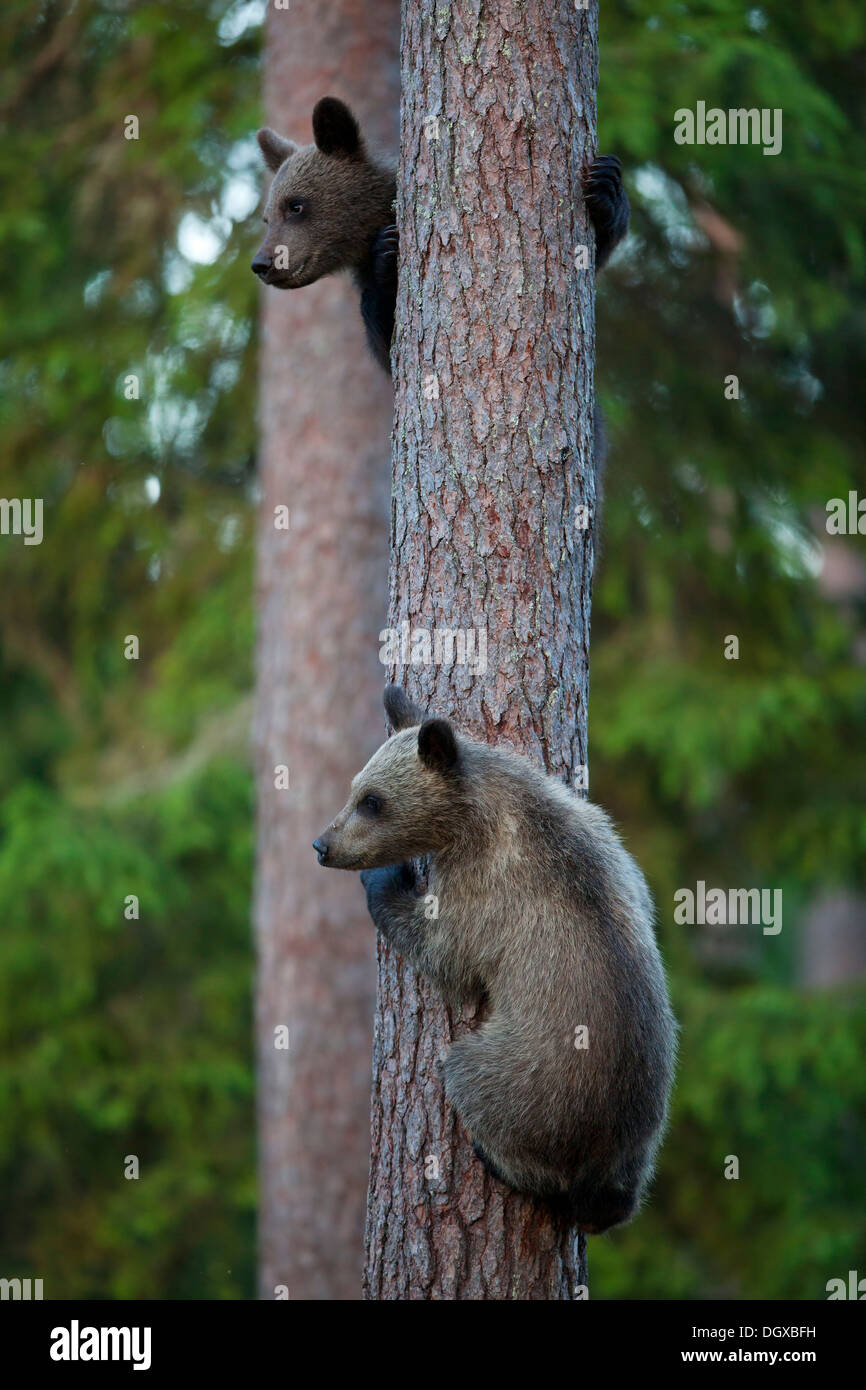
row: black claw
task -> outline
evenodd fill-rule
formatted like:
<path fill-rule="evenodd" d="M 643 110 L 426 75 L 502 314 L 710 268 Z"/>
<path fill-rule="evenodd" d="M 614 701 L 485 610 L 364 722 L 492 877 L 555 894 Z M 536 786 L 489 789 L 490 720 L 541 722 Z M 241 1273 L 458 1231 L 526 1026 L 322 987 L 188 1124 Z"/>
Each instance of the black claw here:
<path fill-rule="evenodd" d="M 373 260 L 375 273 L 380 283 L 385 283 L 396 278 L 397 259 L 399 250 L 399 242 L 397 228 L 392 224 L 381 229 L 377 234 L 373 243 Z"/>
<path fill-rule="evenodd" d="M 369 345 L 374 357 L 389 376 L 391 371 L 390 348 L 393 333 L 398 277 L 398 233 L 395 225 L 389 224 L 378 231 L 372 242 L 369 266 L 365 270 L 365 278 L 362 289 L 361 308 Z"/>
<path fill-rule="evenodd" d="M 597 156 L 583 177 L 584 196 L 596 233 L 596 269 L 601 268 L 615 247 L 626 234 L 629 222 L 630 208 L 622 181 L 620 161 L 615 155 Z"/>

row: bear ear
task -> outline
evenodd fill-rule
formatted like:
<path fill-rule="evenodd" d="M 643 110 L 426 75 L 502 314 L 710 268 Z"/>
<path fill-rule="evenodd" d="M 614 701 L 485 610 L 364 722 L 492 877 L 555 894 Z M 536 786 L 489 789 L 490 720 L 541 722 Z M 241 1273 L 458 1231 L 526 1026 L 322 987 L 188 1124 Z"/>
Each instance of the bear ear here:
<path fill-rule="evenodd" d="M 345 103 L 334 97 L 324 97 L 317 102 L 312 115 L 313 132 L 316 146 L 324 154 L 353 159 L 363 159 L 364 147 L 357 121 Z"/>
<path fill-rule="evenodd" d="M 450 723 L 442 718 L 425 719 L 419 730 L 418 739 L 418 749 L 420 757 L 425 766 L 431 770 L 443 773 L 453 770 L 458 762 L 458 751 L 455 733 Z"/>
<path fill-rule="evenodd" d="M 280 136 L 272 128 L 266 127 L 257 131 L 257 139 L 265 160 L 266 165 L 272 172 L 276 172 L 285 160 L 291 157 L 297 150 L 297 145 L 293 142 Z"/>
<path fill-rule="evenodd" d="M 389 684 L 384 690 L 383 701 L 388 720 L 395 731 L 421 724 L 423 720 L 423 712 L 408 696 L 401 686 L 394 684 Z"/>

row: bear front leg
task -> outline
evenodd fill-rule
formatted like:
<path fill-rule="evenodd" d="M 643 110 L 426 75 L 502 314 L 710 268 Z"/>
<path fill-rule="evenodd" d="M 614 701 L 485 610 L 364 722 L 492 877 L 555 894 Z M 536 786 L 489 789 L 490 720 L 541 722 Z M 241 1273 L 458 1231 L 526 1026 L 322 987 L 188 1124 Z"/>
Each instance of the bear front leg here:
<path fill-rule="evenodd" d="M 361 282 L 361 310 L 370 349 L 377 362 L 390 376 L 391 372 L 390 350 L 394 327 L 397 291 L 398 257 L 398 233 L 395 225 L 388 225 L 378 232 L 372 243 L 370 261 Z"/>
<path fill-rule="evenodd" d="M 431 923 L 425 915 L 426 899 L 417 892 L 416 868 L 411 862 L 361 871 L 361 881 L 366 891 L 368 911 L 377 929 L 399 952 L 421 971 L 435 979 L 440 972 L 430 950 Z"/>
<path fill-rule="evenodd" d="M 602 268 L 612 252 L 627 233 L 630 217 L 630 204 L 622 182 L 620 159 L 614 156 L 598 156 L 583 177 L 584 194 L 588 211 L 596 232 L 596 271 Z"/>

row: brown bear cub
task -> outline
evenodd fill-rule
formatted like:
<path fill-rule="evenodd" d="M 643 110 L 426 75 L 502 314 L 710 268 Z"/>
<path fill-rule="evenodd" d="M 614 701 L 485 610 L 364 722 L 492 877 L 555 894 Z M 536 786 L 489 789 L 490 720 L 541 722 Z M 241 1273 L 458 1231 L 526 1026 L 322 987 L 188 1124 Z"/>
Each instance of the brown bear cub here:
<path fill-rule="evenodd" d="M 275 173 L 264 215 L 268 231 L 250 266 L 265 283 L 283 289 L 301 288 L 335 271 L 350 270 L 361 293 L 361 309 L 370 350 L 386 372 L 391 373 L 390 353 L 396 307 L 398 238 L 393 214 L 396 195 L 396 161 L 368 153 L 355 117 L 343 102 L 331 96 L 318 100 L 312 115 L 314 145 L 300 147 L 265 127 L 257 137 L 268 168 Z M 596 266 L 599 270 L 628 229 L 629 203 L 622 184 L 619 160 L 611 155 L 595 159 L 584 179 L 585 200 L 596 230 Z"/>
<path fill-rule="evenodd" d="M 395 731 L 354 779 L 348 803 L 313 845 L 323 866 L 362 871 L 370 914 L 378 930 L 456 1005 L 485 1002 L 484 1022 L 452 1045 L 443 1064 L 445 1090 L 489 1170 L 515 1189 L 549 1201 L 584 1231 L 597 1234 L 632 1217 L 641 1199 L 664 1128 L 675 1057 L 676 1028 L 653 927 L 653 909 L 646 882 L 604 813 L 513 752 L 465 738 L 442 718 L 425 718 L 399 686 L 387 687 L 384 706 Z M 422 896 L 411 860 L 429 855 L 429 879 Z"/>

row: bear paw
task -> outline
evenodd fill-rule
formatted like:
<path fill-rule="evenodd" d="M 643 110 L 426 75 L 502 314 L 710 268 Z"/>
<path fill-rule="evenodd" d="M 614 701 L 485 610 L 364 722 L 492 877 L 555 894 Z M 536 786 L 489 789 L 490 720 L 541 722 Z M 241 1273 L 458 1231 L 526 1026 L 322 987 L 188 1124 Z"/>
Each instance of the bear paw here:
<path fill-rule="evenodd" d="M 381 286 L 396 282 L 399 241 L 397 226 L 392 224 L 382 228 L 377 234 L 373 243 L 373 259 L 374 273 L 377 281 Z"/>
<path fill-rule="evenodd" d="M 587 207 L 596 231 L 597 241 L 597 261 L 600 265 L 625 234 L 628 228 L 630 212 L 629 202 L 622 181 L 621 164 L 617 156 L 598 156 L 583 176 L 582 180 Z"/>

